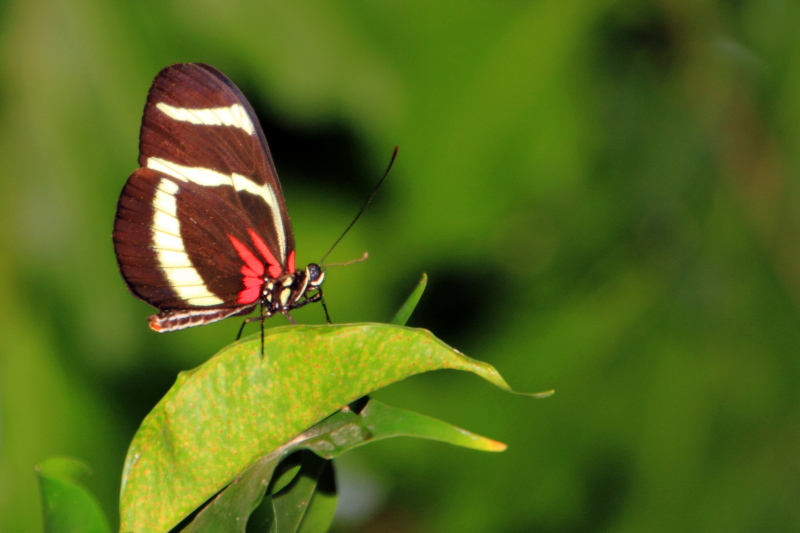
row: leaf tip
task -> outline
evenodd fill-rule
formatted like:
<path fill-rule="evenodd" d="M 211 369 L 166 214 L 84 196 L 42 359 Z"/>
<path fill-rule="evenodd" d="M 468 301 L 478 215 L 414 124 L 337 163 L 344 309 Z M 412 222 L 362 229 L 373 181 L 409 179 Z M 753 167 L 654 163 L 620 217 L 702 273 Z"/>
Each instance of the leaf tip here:
<path fill-rule="evenodd" d="M 500 452 L 504 451 L 509 447 L 504 443 L 489 439 L 487 439 L 486 447 L 485 450 L 491 452 Z"/>

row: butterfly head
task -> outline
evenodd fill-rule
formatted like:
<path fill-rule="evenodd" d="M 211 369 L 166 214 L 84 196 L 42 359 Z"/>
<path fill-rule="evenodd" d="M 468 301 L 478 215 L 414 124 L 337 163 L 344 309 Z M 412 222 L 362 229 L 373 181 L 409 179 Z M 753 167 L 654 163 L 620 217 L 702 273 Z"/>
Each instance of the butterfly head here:
<path fill-rule="evenodd" d="M 308 290 L 314 289 L 318 289 L 324 281 L 325 273 L 323 269 L 318 264 L 312 263 L 306 267 L 305 272 L 305 276 L 308 283 Z"/>

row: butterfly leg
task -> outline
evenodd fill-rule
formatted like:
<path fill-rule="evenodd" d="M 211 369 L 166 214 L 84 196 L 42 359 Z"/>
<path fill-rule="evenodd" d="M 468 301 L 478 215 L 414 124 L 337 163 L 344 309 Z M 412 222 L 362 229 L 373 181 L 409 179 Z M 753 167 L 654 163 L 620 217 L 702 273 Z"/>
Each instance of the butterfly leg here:
<path fill-rule="evenodd" d="M 239 329 L 235 339 L 236 341 L 240 340 L 241 337 L 245 326 L 249 321 L 248 319 L 244 319 Z"/>
<path fill-rule="evenodd" d="M 265 311 L 266 308 L 263 302 L 260 307 L 260 317 L 261 339 L 261 355 L 263 360 L 265 352 L 264 346 L 265 342 L 264 323 L 265 320 L 268 316 Z"/>
<path fill-rule="evenodd" d="M 245 325 L 246 325 L 253 322 L 260 321 L 261 321 L 261 317 L 259 316 L 257 317 L 251 317 L 244 319 L 236 337 L 237 342 L 241 338 Z"/>
<path fill-rule="evenodd" d="M 325 313 L 326 317 L 327 324 L 332 324 L 327 307 L 324 300 L 321 288 L 317 288 L 317 293 L 312 296 L 308 297 L 304 300 L 296 303 L 292 306 L 292 309 L 296 309 L 315 302 L 321 302 Z M 293 324 L 295 322 L 292 320 Z"/>
<path fill-rule="evenodd" d="M 326 303 L 325 302 L 321 289 L 319 289 L 318 296 L 323 308 L 324 312 L 326 316 L 326 320 L 328 325 L 332 324 Z"/>
<path fill-rule="evenodd" d="M 263 324 L 265 319 L 269 318 L 272 314 L 267 307 L 262 304 L 260 308 L 259 316 L 255 316 L 244 319 L 236 337 L 237 342 L 241 338 L 245 326 L 249 323 L 256 322 L 260 322 L 262 327 L 262 335 L 263 333 Z M 247 311 L 252 311 L 252 306 L 251 308 Z"/>

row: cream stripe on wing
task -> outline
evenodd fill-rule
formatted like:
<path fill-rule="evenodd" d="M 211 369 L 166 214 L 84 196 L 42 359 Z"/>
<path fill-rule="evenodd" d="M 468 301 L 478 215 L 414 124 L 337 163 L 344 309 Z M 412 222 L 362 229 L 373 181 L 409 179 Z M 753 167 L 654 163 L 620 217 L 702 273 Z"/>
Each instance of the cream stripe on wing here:
<path fill-rule="evenodd" d="M 204 108 L 195 109 L 174 107 L 161 102 L 156 104 L 156 108 L 174 120 L 191 123 L 196 125 L 219 126 L 231 126 L 242 129 L 250 135 L 255 134 L 255 129 L 253 123 L 244 107 L 240 104 L 234 104 L 228 107 Z"/>
<path fill-rule="evenodd" d="M 279 241 L 279 260 L 284 263 L 286 259 L 286 251 L 285 232 L 279 206 L 278 200 L 272 188 L 267 184 L 262 186 L 242 175 L 234 173 L 230 175 L 224 174 L 207 168 L 182 166 L 164 159 L 150 157 L 146 164 L 147 168 L 157 171 L 180 180 L 194 183 L 198 185 L 210 187 L 221 186 L 232 186 L 236 192 L 244 191 L 261 197 L 270 209 L 273 221 Z"/>
<path fill-rule="evenodd" d="M 177 215 L 177 204 L 176 195 L 179 189 L 179 185 L 168 179 L 161 179 L 157 187 L 153 202 L 155 211 L 153 219 L 153 241 L 159 265 L 170 285 L 177 295 L 189 305 L 200 306 L 220 305 L 224 302 L 208 290 L 205 284 L 189 258 L 180 235 L 180 225 Z"/>

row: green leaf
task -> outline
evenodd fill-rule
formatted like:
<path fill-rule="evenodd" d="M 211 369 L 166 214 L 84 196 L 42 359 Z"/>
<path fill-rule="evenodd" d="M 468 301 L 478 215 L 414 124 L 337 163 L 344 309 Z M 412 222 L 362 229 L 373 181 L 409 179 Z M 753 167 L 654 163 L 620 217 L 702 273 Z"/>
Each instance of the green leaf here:
<path fill-rule="evenodd" d="M 248 531 L 264 531 L 278 533 L 286 533 L 326 531 L 332 521 L 336 503 L 335 485 L 331 461 L 323 459 L 310 451 L 302 450 L 289 456 L 276 467 L 276 463 L 297 447 L 293 445 L 282 448 L 257 462 L 215 496 L 182 531 L 182 533 L 198 533 L 210 531 L 224 533 L 244 533 Z M 264 495 L 270 483 L 273 494 L 265 499 Z"/>
<path fill-rule="evenodd" d="M 359 414 L 346 408 L 332 415 L 296 437 L 292 442 L 280 449 L 284 455 L 298 449 L 307 449 L 326 459 L 332 459 L 359 446 L 387 438 L 400 437 L 413 437 L 439 441 L 463 447 L 484 451 L 498 452 L 506 449 L 506 445 L 497 441 L 486 438 L 425 415 L 389 406 L 375 400 L 371 400 Z"/>
<path fill-rule="evenodd" d="M 80 482 L 90 474 L 89 468 L 82 462 L 69 458 L 49 458 L 35 467 L 39 479 L 43 503 L 44 525 L 44 533 L 110 533 L 110 527 L 96 499 Z"/>
<path fill-rule="evenodd" d="M 389 406 L 371 399 L 360 416 L 350 422 L 351 426 L 346 426 L 336 432 L 334 441 L 326 442 L 322 448 L 318 444 L 319 440 L 310 442 L 307 446 L 324 457 L 333 457 L 358 446 L 383 439 L 395 437 L 413 437 L 439 441 L 459 446 L 483 451 L 498 452 L 506 450 L 506 444 L 481 436 L 439 420 L 417 413 Z M 353 426 L 358 426 L 357 432 Z M 325 447 L 331 447 L 329 452 Z"/>
<path fill-rule="evenodd" d="M 297 455 L 302 458 L 302 467 L 299 473 L 290 484 L 272 498 L 275 520 L 275 533 L 295 533 L 302 532 L 315 533 L 327 530 L 332 522 L 336 504 L 336 491 L 333 466 L 332 461 L 324 459 L 309 451 L 303 451 Z"/>
<path fill-rule="evenodd" d="M 257 462 L 226 487 L 201 510 L 188 526 L 183 529 L 181 533 L 199 533 L 212 531 L 218 533 L 244 533 L 248 521 L 251 514 L 260 504 L 278 463 L 282 459 L 282 455 L 272 454 Z"/>
<path fill-rule="evenodd" d="M 250 519 L 259 522 L 259 531 L 272 531 L 273 521 L 277 520 L 278 531 L 324 531 L 332 519 L 336 501 L 333 483 L 319 481 L 325 474 L 318 461 L 330 460 L 354 448 L 383 439 L 404 436 L 425 438 L 485 451 L 504 451 L 505 445 L 424 415 L 392 407 L 372 399 L 359 414 L 346 408 L 325 419 L 253 465 L 215 497 L 213 501 L 202 510 L 185 532 L 213 531 L 236 532 L 243 531 L 248 517 L 241 510 L 257 508 L 268 484 L 268 473 L 275 469 L 273 484 L 274 507 L 266 500 Z M 313 452 L 324 459 L 312 459 L 309 450 Z M 276 469 L 275 463 L 285 458 Z M 316 490 L 319 485 L 324 490 Z"/>
<path fill-rule="evenodd" d="M 327 531 L 330 527 L 334 518 L 338 497 L 336 490 L 335 479 L 335 470 L 333 465 L 333 461 L 325 461 L 325 467 L 321 472 L 320 477 L 317 481 L 310 503 L 300 527 L 299 533 L 315 533 Z"/>
<path fill-rule="evenodd" d="M 270 492 L 272 494 L 279 492 L 285 487 L 290 484 L 299 472 L 302 466 L 302 461 L 300 457 L 296 457 L 290 456 L 279 463 L 278 467 L 273 475 L 273 479 L 271 483 Z M 279 448 L 279 452 L 283 453 L 283 451 Z"/>
<path fill-rule="evenodd" d="M 390 322 L 391 324 L 401 326 L 405 325 L 416 307 L 427 285 L 427 275 L 423 273 L 420 281 Z"/>
<path fill-rule="evenodd" d="M 493 367 L 465 356 L 441 342 L 427 331 L 383 324 L 358 324 L 345 326 L 310 326 L 277 328 L 267 331 L 263 358 L 258 337 L 231 345 L 194 371 L 181 373 L 176 383 L 143 422 L 130 447 L 123 474 L 121 501 L 121 530 L 143 533 L 169 530 L 234 479 L 249 466 L 283 446 L 307 439 L 301 433 L 341 407 L 370 392 L 418 373 L 447 368 L 470 371 L 506 390 L 511 390 Z M 341 432 L 329 444 L 335 448 L 348 441 Z"/>

